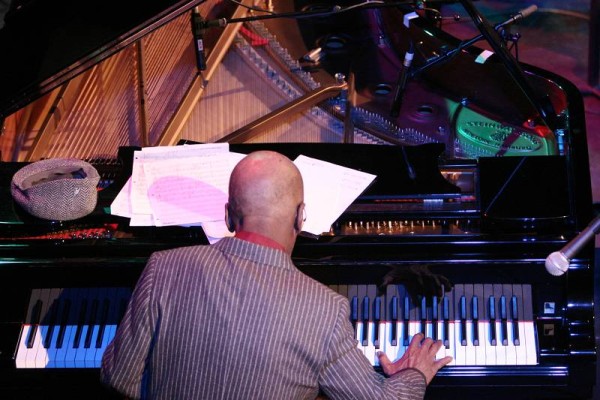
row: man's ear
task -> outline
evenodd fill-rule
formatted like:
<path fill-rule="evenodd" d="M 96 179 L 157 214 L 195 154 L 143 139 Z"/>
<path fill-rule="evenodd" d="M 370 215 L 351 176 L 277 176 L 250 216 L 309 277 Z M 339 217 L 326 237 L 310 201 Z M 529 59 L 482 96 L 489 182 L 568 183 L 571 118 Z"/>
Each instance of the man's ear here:
<path fill-rule="evenodd" d="M 301 232 L 305 219 L 305 205 L 303 202 L 297 206 L 296 214 L 294 224 L 294 228 L 298 233 Z"/>
<path fill-rule="evenodd" d="M 226 203 L 225 206 L 225 223 L 227 228 L 229 232 L 234 233 L 235 231 L 235 227 L 233 223 L 233 219 L 232 219 L 229 207 L 229 203 Z"/>

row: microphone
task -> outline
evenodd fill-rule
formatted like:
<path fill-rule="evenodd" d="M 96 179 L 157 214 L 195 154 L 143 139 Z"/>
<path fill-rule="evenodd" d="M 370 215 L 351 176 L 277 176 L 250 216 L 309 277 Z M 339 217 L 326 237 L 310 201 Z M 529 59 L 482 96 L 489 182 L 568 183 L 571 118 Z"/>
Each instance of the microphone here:
<path fill-rule="evenodd" d="M 587 242 L 596 234 L 600 232 L 600 214 L 580 233 L 559 251 L 551 253 L 546 259 L 545 264 L 546 270 L 552 275 L 559 276 L 565 273 L 569 267 L 570 261 Z"/>
<path fill-rule="evenodd" d="M 527 17 L 536 11 L 537 11 L 538 7 L 537 5 L 532 5 L 520 11 L 512 17 L 505 21 L 497 25 L 495 28 L 497 30 L 504 27 L 504 26 L 509 25 Z"/>
<path fill-rule="evenodd" d="M 199 7 L 197 5 L 193 10 L 191 16 L 191 25 L 193 37 L 194 46 L 196 58 L 197 69 L 200 71 L 206 70 L 206 57 L 205 55 L 203 39 L 206 26 L 205 22 L 199 11 Z"/>
<path fill-rule="evenodd" d="M 403 64 L 398 80 L 394 97 L 392 103 L 390 114 L 393 117 L 398 117 L 400 109 L 402 104 L 404 93 L 408 79 L 408 74 L 414 55 L 414 46 L 411 40 L 409 48 L 405 54 Z"/>

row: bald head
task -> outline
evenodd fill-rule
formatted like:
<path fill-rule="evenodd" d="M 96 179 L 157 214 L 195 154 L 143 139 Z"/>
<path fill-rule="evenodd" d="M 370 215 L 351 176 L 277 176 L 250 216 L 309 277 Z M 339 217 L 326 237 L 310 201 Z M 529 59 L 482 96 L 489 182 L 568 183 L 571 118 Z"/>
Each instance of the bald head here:
<path fill-rule="evenodd" d="M 303 184 L 301 174 L 295 165 L 286 157 L 276 152 L 270 151 L 258 151 L 250 154 L 240 161 L 231 174 L 229 185 L 229 202 L 227 211 L 236 231 L 242 229 L 251 231 L 268 236 L 281 234 L 280 230 L 298 233 L 297 221 L 299 212 L 302 219 L 303 206 Z"/>

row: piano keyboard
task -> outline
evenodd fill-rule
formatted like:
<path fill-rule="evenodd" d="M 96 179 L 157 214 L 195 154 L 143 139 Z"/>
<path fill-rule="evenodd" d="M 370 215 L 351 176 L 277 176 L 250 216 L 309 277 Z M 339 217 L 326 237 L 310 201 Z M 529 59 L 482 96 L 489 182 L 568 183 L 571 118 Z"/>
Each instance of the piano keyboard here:
<path fill-rule="evenodd" d="M 32 289 L 26 322 L 22 327 L 15 358 L 16 368 L 99 368 L 104 350 L 114 337 L 118 323 L 123 315 L 130 296 L 130 289 L 124 288 L 50 288 L 46 289 Z"/>
<path fill-rule="evenodd" d="M 400 358 L 417 332 L 444 342 L 438 354 L 439 358 L 449 355 L 453 357 L 452 366 L 536 365 L 538 352 L 533 319 L 531 285 L 491 284 L 455 284 L 453 289 L 439 297 L 423 297 L 416 305 L 403 285 L 388 285 L 384 294 L 378 294 L 376 285 L 331 285 L 330 287 L 350 300 L 351 318 L 359 348 L 374 366 L 378 366 L 377 351 L 383 351 L 392 361 Z M 34 289 L 31 296 L 26 321 L 22 328 L 16 354 L 16 368 L 99 368 L 104 350 L 113 338 L 130 296 L 130 288 L 53 288 L 49 289 Z"/>
<path fill-rule="evenodd" d="M 491 284 L 456 284 L 452 290 L 439 297 L 422 297 L 416 305 L 403 285 L 388 285 L 384 294 L 378 294 L 376 285 L 330 285 L 332 289 L 348 297 L 351 309 L 351 318 L 359 348 L 374 366 L 379 366 L 377 352 L 382 351 L 392 360 L 400 358 L 404 353 L 413 336 L 418 333 L 443 341 L 443 345 L 438 354 L 438 358 L 450 355 L 454 360 L 448 365 L 461 366 L 489 366 L 536 365 L 538 350 L 533 318 L 531 285 Z"/>

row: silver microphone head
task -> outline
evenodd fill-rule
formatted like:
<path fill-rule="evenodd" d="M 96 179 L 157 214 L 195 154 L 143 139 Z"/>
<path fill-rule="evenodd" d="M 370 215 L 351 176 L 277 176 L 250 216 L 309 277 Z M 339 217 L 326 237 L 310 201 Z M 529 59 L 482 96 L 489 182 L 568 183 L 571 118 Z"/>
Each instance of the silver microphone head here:
<path fill-rule="evenodd" d="M 555 276 L 559 276 L 563 274 L 568 270 L 570 261 L 562 252 L 558 251 L 552 253 L 546 258 L 545 265 L 546 269 L 550 274 Z"/>

